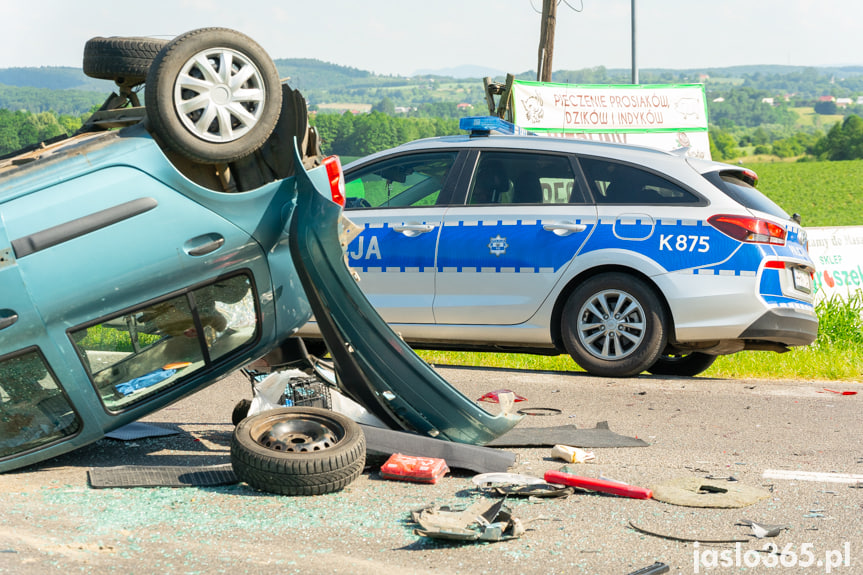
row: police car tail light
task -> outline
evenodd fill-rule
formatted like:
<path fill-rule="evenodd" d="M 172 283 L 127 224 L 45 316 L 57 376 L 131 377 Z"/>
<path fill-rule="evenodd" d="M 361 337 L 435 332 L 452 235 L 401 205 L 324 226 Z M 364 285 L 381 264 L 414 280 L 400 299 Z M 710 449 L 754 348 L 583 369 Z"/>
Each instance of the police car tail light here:
<path fill-rule="evenodd" d="M 753 243 L 760 243 L 778 245 L 785 245 L 787 230 L 782 226 L 759 218 L 731 215 L 714 215 L 707 220 L 712 226 L 725 234 L 739 241 Z"/>
<path fill-rule="evenodd" d="M 328 156 L 323 160 L 323 164 L 326 170 L 333 202 L 335 202 L 344 208 L 345 202 L 345 187 L 344 178 L 340 161 L 339 156 Z"/>

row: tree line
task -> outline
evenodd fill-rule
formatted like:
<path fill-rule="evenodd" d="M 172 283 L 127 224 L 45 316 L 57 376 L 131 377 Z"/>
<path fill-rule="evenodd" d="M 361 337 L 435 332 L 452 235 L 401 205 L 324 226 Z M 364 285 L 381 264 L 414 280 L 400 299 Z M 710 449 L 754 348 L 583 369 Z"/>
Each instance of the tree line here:
<path fill-rule="evenodd" d="M 0 156 L 5 155 L 25 147 L 52 139 L 58 136 L 71 135 L 82 126 L 82 116 L 57 115 L 52 112 L 45 112 L 33 113 L 25 111 L 12 111 L 5 109 L 0 109 Z"/>
<path fill-rule="evenodd" d="M 350 112 L 342 114 L 319 114 L 311 116 L 310 123 L 316 127 L 326 153 L 348 156 L 364 156 L 418 139 L 462 133 L 458 127 L 458 120 L 446 118 L 419 118 L 395 117 L 373 109 L 372 113 L 355 115 Z"/>
<path fill-rule="evenodd" d="M 755 154 L 770 154 L 783 158 L 802 156 L 806 160 L 844 160 L 863 159 L 863 118 L 856 114 L 847 115 L 843 121 L 836 123 L 826 131 L 793 131 L 783 122 L 787 122 L 779 111 L 779 123 L 760 125 L 754 128 L 737 126 L 725 130 L 721 125 L 711 124 L 709 131 L 712 157 L 716 160 L 730 160 L 741 156 L 741 146 L 754 146 Z M 318 131 L 324 151 L 329 154 L 361 157 L 417 139 L 463 133 L 459 128 L 457 118 L 409 117 L 394 116 L 379 110 L 366 114 L 355 114 L 348 112 L 341 114 L 312 114 L 309 121 Z M 0 155 L 5 155 L 25 147 L 63 135 L 70 135 L 80 128 L 86 115 L 78 116 L 45 112 L 12 111 L 0 108 Z M 769 130 L 785 125 L 786 136 L 772 139 Z"/>

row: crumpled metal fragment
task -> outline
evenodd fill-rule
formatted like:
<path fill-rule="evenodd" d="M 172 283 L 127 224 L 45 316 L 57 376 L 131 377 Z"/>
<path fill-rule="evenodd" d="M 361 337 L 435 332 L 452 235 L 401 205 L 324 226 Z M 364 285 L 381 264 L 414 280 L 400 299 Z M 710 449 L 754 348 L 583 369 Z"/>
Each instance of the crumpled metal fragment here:
<path fill-rule="evenodd" d="M 504 499 L 494 501 L 480 500 L 463 509 L 454 509 L 448 506 L 433 506 L 411 511 L 411 519 L 420 526 L 414 530 L 414 534 L 435 539 L 458 541 L 485 541 L 490 542 L 503 541 L 518 538 L 526 531 L 524 524 L 517 518 L 513 517 L 511 509 L 504 505 Z"/>
<path fill-rule="evenodd" d="M 752 533 L 756 538 L 775 537 L 779 535 L 784 530 L 790 530 L 792 526 L 787 524 L 777 525 L 771 525 L 763 523 L 757 523 L 754 521 L 743 518 L 738 523 L 742 525 L 748 526 L 752 529 Z"/>
<path fill-rule="evenodd" d="M 522 497 L 550 498 L 565 497 L 571 495 L 574 491 L 574 487 L 566 487 L 554 484 L 544 483 L 521 485 L 497 485 L 491 488 L 494 493 L 505 496 Z"/>

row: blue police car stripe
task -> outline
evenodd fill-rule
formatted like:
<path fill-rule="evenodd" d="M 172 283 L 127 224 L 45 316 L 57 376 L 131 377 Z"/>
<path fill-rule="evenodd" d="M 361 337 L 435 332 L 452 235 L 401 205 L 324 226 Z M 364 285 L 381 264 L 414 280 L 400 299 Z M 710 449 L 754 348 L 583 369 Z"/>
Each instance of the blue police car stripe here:
<path fill-rule="evenodd" d="M 353 241 L 348 250 L 351 266 L 366 272 L 456 273 L 556 273 L 576 255 L 605 250 L 632 250 L 650 258 L 668 272 L 687 274 L 751 277 L 755 276 L 765 255 L 791 257 L 795 254 L 785 246 L 740 243 L 701 220 L 665 218 L 654 220 L 645 213 L 628 216 L 574 221 L 587 227 L 584 231 L 565 236 L 557 236 L 542 228 L 543 224 L 560 220 L 509 219 L 445 221 L 426 222 L 438 226 L 433 231 L 413 237 L 395 231 L 387 224 L 366 224 L 364 232 Z"/>

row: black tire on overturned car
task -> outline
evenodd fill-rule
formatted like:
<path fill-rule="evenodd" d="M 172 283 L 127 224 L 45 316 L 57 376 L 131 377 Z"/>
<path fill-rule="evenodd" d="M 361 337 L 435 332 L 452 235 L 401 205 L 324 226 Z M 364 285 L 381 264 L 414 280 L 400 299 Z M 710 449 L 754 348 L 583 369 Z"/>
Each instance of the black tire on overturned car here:
<path fill-rule="evenodd" d="M 167 44 L 168 40 L 145 37 L 94 37 L 86 42 L 83 57 L 83 70 L 86 75 L 93 78 L 112 80 L 119 85 L 130 86 L 138 85 L 144 82 L 148 74 L 151 64 L 163 47 Z"/>
<path fill-rule="evenodd" d="M 255 152 L 267 141 L 278 121 L 282 105 L 282 89 L 275 63 L 261 46 L 244 34 L 227 28 L 204 28 L 190 31 L 174 38 L 159 52 L 149 69 L 145 85 L 145 107 L 152 132 L 168 147 L 194 161 L 207 164 L 231 163 Z"/>
<path fill-rule="evenodd" d="M 231 442 L 231 461 L 236 477 L 258 490 L 285 495 L 319 495 L 341 490 L 360 476 L 365 464 L 366 446 L 364 434 L 358 424 L 346 416 L 327 409 L 308 407 L 288 407 L 267 411 L 245 418 L 235 428 Z"/>

